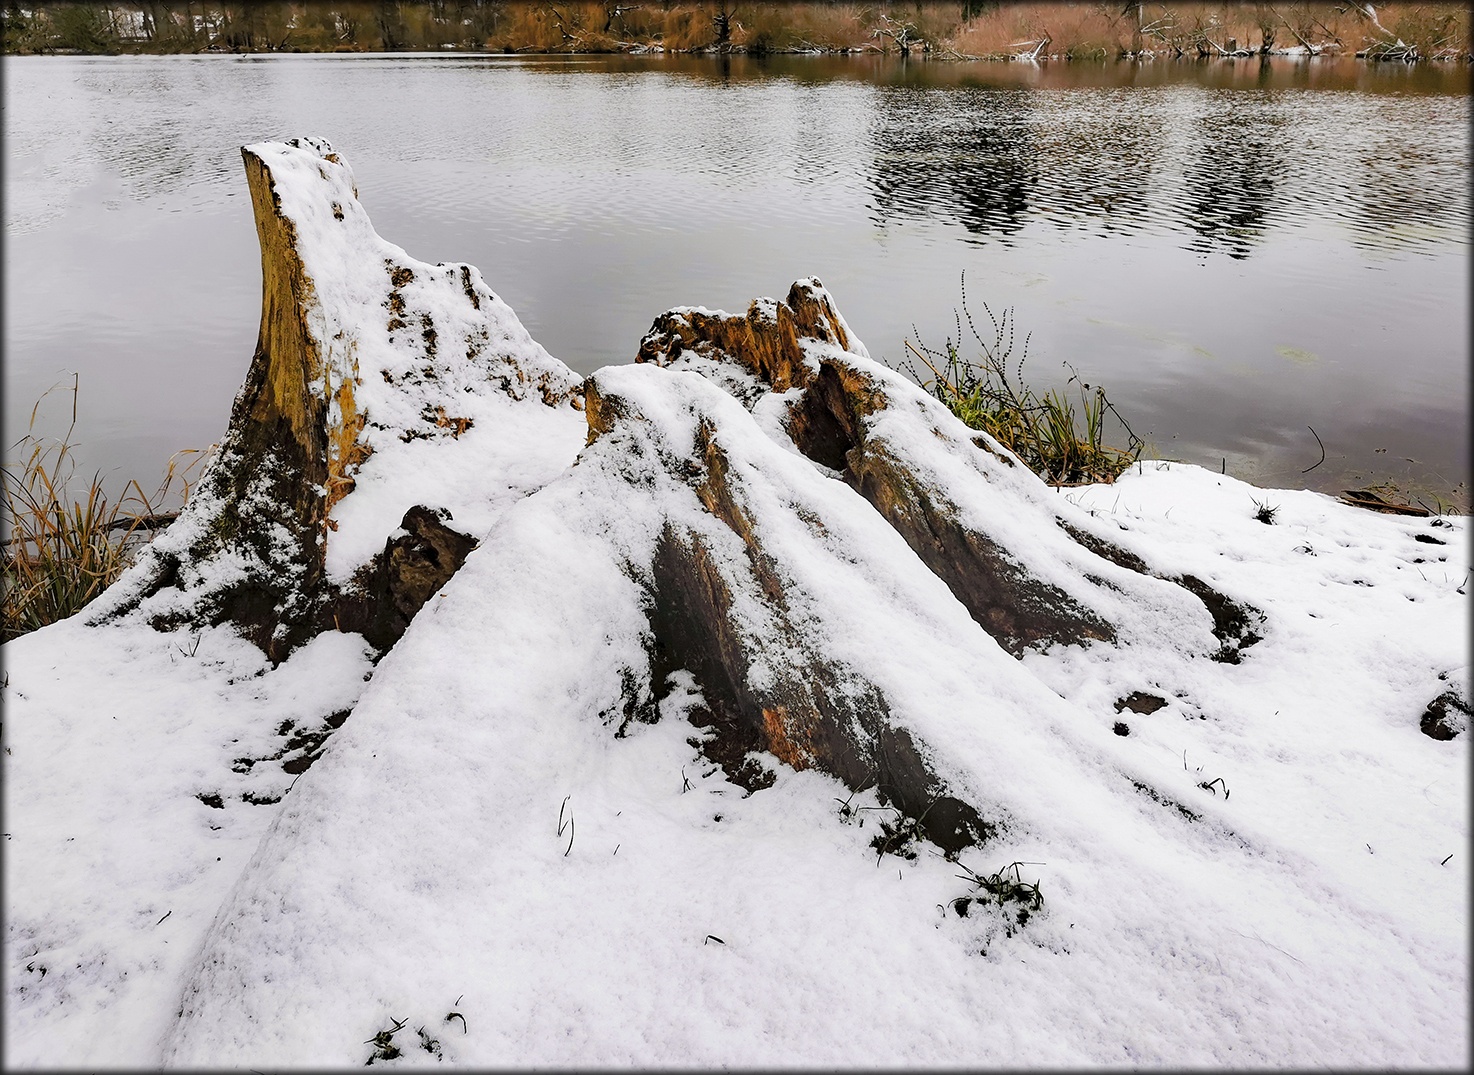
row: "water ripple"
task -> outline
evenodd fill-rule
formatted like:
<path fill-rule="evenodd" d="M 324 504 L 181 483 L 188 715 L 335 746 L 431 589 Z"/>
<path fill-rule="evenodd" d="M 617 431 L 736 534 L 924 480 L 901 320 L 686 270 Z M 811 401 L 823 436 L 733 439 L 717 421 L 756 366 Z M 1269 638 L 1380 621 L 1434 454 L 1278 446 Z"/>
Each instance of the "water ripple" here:
<path fill-rule="evenodd" d="M 1274 62 L 1130 65 L 923 64 L 851 59 L 224 56 L 123 58 L 9 57 L 5 63 L 7 397 L 26 407 L 62 367 L 109 386 L 117 421 L 177 430 L 180 445 L 217 437 L 256 333 L 259 268 L 238 146 L 303 134 L 325 135 L 354 166 L 362 199 L 380 232 L 426 260 L 473 260 L 543 343 L 582 372 L 627 359 L 656 311 L 686 301 L 737 308 L 801 275 L 820 271 L 875 354 L 896 356 L 912 322 L 951 329 L 960 271 L 995 301 L 1016 302 L 1041 354 L 1094 364 L 1119 404 L 1134 405 L 1163 433 L 1169 420 L 1214 463 L 1237 442 L 1269 443 L 1308 421 L 1335 448 L 1338 432 L 1392 406 L 1401 435 L 1429 440 L 1440 472 L 1468 475 L 1456 414 L 1466 385 L 1471 76 L 1465 66 Z M 1286 352 L 1322 355 L 1317 366 L 1286 362 Z M 1349 460 L 1364 447 L 1348 433 L 1339 440 Z"/>

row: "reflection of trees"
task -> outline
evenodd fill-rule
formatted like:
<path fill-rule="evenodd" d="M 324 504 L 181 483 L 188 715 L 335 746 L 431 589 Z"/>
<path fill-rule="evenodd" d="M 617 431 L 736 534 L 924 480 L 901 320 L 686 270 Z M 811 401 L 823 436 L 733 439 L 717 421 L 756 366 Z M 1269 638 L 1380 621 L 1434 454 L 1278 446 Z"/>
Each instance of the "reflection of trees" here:
<path fill-rule="evenodd" d="M 1398 133 L 1389 132 L 1357 155 L 1363 172 L 1351 188 L 1358 244 L 1374 247 L 1392 241 L 1414 242 L 1445 230 L 1453 236 L 1467 235 L 1470 219 L 1470 194 L 1468 186 L 1468 145 L 1441 138 L 1432 124 L 1410 124 Z"/>
<path fill-rule="evenodd" d="M 1185 168 L 1181 212 L 1185 223 L 1197 235 L 1188 248 L 1204 252 L 1219 250 L 1236 259 L 1245 259 L 1263 236 L 1277 174 L 1286 168 L 1284 118 L 1261 102 L 1244 101 L 1240 96 L 1213 95 L 1210 99 L 1219 107 L 1196 120 L 1196 140 Z"/>
<path fill-rule="evenodd" d="M 1050 106 L 1036 115 L 1040 184 L 1038 203 L 1043 215 L 1059 227 L 1096 227 L 1107 233 L 1134 232 L 1155 223 L 1150 184 L 1160 162 L 1165 127 L 1158 99 L 1151 94 L 1077 91 L 1064 100 L 1052 97 Z"/>
<path fill-rule="evenodd" d="M 1243 72 L 1247 80 L 1230 91 L 1193 86 L 1190 95 L 1147 88 L 1074 87 L 1064 94 L 1032 89 L 958 89 L 892 85 L 878 89 L 870 135 L 872 212 L 878 224 L 929 218 L 960 223 L 975 235 L 1007 240 L 1031 223 L 1110 234 L 1185 232 L 1188 249 L 1248 259 L 1272 228 L 1298 228 L 1334 220 L 1348 225 L 1357 244 L 1438 242 L 1467 231 L 1470 219 L 1467 136 L 1452 112 L 1463 107 L 1455 97 L 1431 96 L 1393 102 L 1365 97 L 1308 102 L 1281 89 L 1255 91 L 1272 71 L 1263 62 Z"/>
<path fill-rule="evenodd" d="M 112 69 L 88 70 L 83 75 L 95 101 L 113 101 L 107 94 L 109 87 L 126 85 L 129 92 L 120 103 L 99 107 L 98 120 L 86 134 L 93 155 L 125 181 L 133 198 L 170 201 L 200 182 L 234 181 L 239 156 L 208 144 L 209 124 L 200 120 L 198 100 L 208 99 L 212 80 L 199 78 L 197 69 L 162 77 L 156 69 L 139 68 L 128 72 L 120 79 Z M 192 99 L 191 89 L 201 93 L 198 99 Z M 141 100 L 142 107 L 129 107 Z"/>
<path fill-rule="evenodd" d="M 971 232 L 986 235 L 1009 236 L 1022 228 L 1037 178 L 1032 132 L 1028 120 L 1027 90 L 980 91 L 944 96 L 902 88 L 887 88 L 879 94 L 873 131 L 874 171 L 871 180 L 874 208 L 881 220 L 938 215 L 958 220 Z"/>
<path fill-rule="evenodd" d="M 1004 237 L 1016 233 L 1033 217 L 1064 227 L 1097 226 L 1106 231 L 1135 230 L 1150 220 L 1149 185 L 1160 155 L 1163 123 L 1151 104 L 1112 95 L 1071 96 L 1067 101 L 1030 90 L 972 90 L 943 98 L 897 89 L 880 95 L 874 129 L 873 207 L 881 221 L 907 216 L 953 218 L 978 235 Z"/>

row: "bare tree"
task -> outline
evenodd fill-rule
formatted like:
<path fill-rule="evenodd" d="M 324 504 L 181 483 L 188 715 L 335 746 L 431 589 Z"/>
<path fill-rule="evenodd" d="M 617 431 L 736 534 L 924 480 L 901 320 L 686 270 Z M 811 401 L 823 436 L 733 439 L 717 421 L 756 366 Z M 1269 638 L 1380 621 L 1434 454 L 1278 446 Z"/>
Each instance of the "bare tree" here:
<path fill-rule="evenodd" d="M 404 25 L 398 4 L 389 0 L 381 0 L 376 9 L 375 22 L 385 51 L 394 51 L 403 47 L 405 43 Z"/>
<path fill-rule="evenodd" d="M 726 51 L 730 48 L 731 32 L 736 13 L 736 6 L 732 5 L 730 10 L 726 0 L 721 0 L 718 11 L 711 17 L 716 35 L 714 45 L 720 51 Z"/>

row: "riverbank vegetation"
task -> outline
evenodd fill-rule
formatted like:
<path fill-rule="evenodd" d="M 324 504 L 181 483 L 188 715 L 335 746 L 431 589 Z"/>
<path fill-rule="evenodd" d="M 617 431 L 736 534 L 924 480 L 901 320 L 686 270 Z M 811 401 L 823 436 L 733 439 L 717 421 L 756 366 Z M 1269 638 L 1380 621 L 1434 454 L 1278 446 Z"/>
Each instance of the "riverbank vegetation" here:
<path fill-rule="evenodd" d="M 512 53 L 678 52 L 683 53 L 872 53 L 946 59 L 1085 59 L 1240 56 L 1289 52 L 1400 60 L 1471 59 L 1470 9 L 1455 3 L 1356 3 L 1295 0 L 1285 3 L 1070 3 L 912 2 L 851 3 L 635 2 L 628 0 L 443 0 L 434 3 L 300 2 L 199 3 L 158 0 L 151 2 L 7 4 L 2 15 L 6 54 L 115 54 L 461 50 Z"/>
<path fill-rule="evenodd" d="M 7 461 L 0 476 L 0 511 L 6 536 L 0 544 L 0 641 L 6 641 L 72 615 L 113 583 L 130 563 L 135 550 L 178 514 L 161 509 L 172 498 L 184 500 L 206 454 L 189 449 L 172 457 L 160 486 L 149 495 L 136 480 L 129 481 L 118 500 L 109 501 L 101 475 L 95 473 L 81 492 L 74 486 L 77 383 L 74 379 L 71 426 L 59 440 L 35 435 L 35 420 L 44 398 L 36 403 L 28 433 L 10 449 L 14 461 Z"/>
<path fill-rule="evenodd" d="M 941 349 L 926 346 L 918 332 L 916 343 L 905 342 L 910 353 L 923 364 L 925 372 L 908 361 L 901 368 L 970 427 L 984 431 L 1008 448 L 1045 481 L 1057 486 L 1112 482 L 1139 459 L 1145 445 L 1111 404 L 1103 388 L 1083 382 L 1073 369 L 1064 389 L 1039 392 L 1023 380 L 1023 367 L 1028 355 L 1029 334 L 1017 341 L 1012 309 L 997 315 L 984 303 L 986 339 L 966 305 L 964 289 L 963 309 L 956 321 L 956 339 L 948 338 Z M 1114 418 L 1128 438 L 1127 448 L 1117 449 L 1104 443 L 1107 414 Z M 974 360 L 962 357 L 963 315 L 979 354 Z M 1079 386 L 1081 409 L 1079 417 L 1067 392 L 1071 384 Z"/>

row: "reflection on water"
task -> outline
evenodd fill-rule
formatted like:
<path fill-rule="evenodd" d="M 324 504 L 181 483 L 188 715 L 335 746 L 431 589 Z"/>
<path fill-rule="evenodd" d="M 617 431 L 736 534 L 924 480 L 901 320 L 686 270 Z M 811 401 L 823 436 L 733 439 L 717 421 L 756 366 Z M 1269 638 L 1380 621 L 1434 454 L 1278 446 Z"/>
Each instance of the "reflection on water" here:
<path fill-rule="evenodd" d="M 974 234 L 1008 236 L 1022 228 L 1034 195 L 1036 156 L 1027 102 L 1028 90 L 967 91 L 957 94 L 887 88 L 878 95 L 872 129 L 874 210 L 880 223 L 897 216 L 935 214 L 955 219 Z"/>
<path fill-rule="evenodd" d="M 1423 244 L 1440 242 L 1444 230 L 1468 229 L 1468 197 L 1461 197 L 1455 185 L 1462 180 L 1467 186 L 1467 170 L 1462 175 L 1444 151 L 1420 143 L 1394 131 L 1377 132 L 1358 152 L 1356 160 L 1365 178 L 1354 192 L 1355 240 L 1359 245 L 1373 247 L 1389 243 Z"/>
<path fill-rule="evenodd" d="M 238 146 L 311 132 L 329 138 L 355 166 L 362 198 L 381 233 L 419 258 L 477 263 L 545 347 L 581 371 L 629 360 L 655 313 L 681 302 L 740 309 L 756 294 L 782 294 L 797 275 L 820 274 L 874 354 L 898 360 L 913 324 L 936 337 L 951 329 L 964 270 L 970 295 L 1015 308 L 1041 380 L 1059 384 L 1067 360 L 1146 427 L 1161 454 L 1219 466 L 1255 480 L 1329 488 L 1392 477 L 1447 492 L 1467 480 L 1469 68 L 1284 59 L 1142 64 L 948 64 L 860 58 L 391 56 L 11 58 L 5 63 L 7 436 L 62 371 L 82 370 L 82 428 L 98 462 L 147 476 L 176 448 L 217 438 L 249 358 L 259 314 L 259 263 Z M 1328 463 L 1302 479 L 1310 450 L 1307 423 L 1327 442 Z"/>
<path fill-rule="evenodd" d="M 1447 122 L 1467 106 L 1455 98 L 1446 110 L 1410 105 L 1384 109 L 1373 132 L 1335 126 L 1336 116 L 1319 116 L 1324 101 L 1290 101 L 1281 93 L 1225 91 L 1155 97 L 1116 90 L 1077 90 L 1065 95 L 1012 88 L 942 92 L 933 89 L 888 88 L 877 94 L 870 138 L 874 150 L 869 179 L 877 224 L 929 217 L 959 222 L 973 235 L 1006 240 L 1033 221 L 1100 234 L 1177 233 L 1187 250 L 1247 259 L 1271 229 L 1350 228 L 1354 243 L 1372 247 L 1393 243 L 1438 249 L 1468 242 L 1468 148 L 1462 133 Z M 1413 125 L 1430 111 L 1439 122 L 1434 129 Z"/>
<path fill-rule="evenodd" d="M 1088 98 L 1076 93 L 1038 95 L 1036 140 L 1043 160 L 1039 169 L 1048 179 L 1041 201 L 1041 215 L 1055 226 L 1087 228 L 1101 234 L 1126 234 L 1146 228 L 1153 220 L 1153 185 L 1166 163 L 1161 149 L 1167 129 L 1166 101 L 1160 97 L 1118 89 L 1092 91 Z"/>
<path fill-rule="evenodd" d="M 1186 169 L 1181 216 L 1184 223 L 1198 237 L 1189 247 L 1204 252 L 1219 248 L 1235 259 L 1247 258 L 1254 244 L 1263 237 L 1278 175 L 1283 171 L 1287 120 L 1272 98 L 1239 98 L 1215 94 L 1213 110 L 1196 117 L 1192 155 Z"/>

